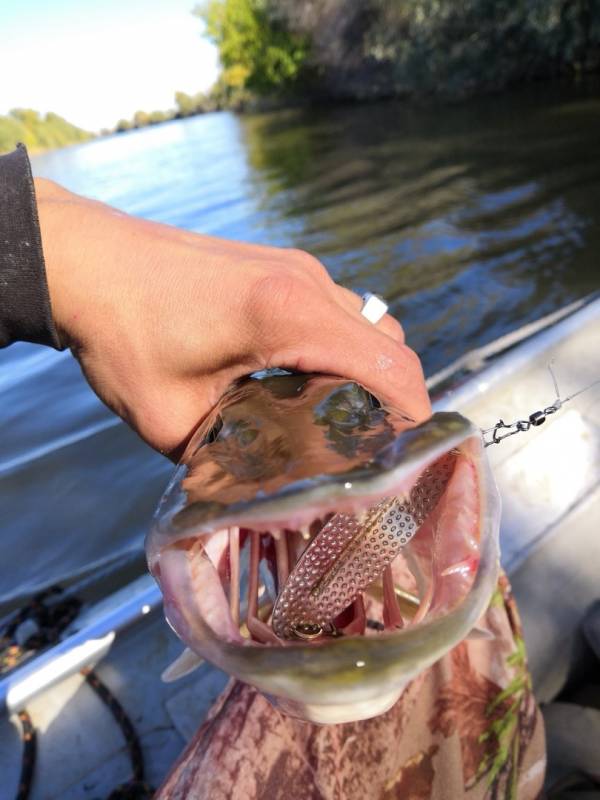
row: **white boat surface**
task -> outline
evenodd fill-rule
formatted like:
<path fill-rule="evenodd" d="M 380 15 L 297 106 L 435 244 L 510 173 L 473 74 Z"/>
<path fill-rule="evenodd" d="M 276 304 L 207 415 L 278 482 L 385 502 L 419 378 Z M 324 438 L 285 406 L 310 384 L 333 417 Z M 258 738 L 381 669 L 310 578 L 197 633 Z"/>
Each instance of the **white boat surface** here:
<path fill-rule="evenodd" d="M 104 797 L 132 775 L 124 739 L 112 716 L 79 674 L 81 666 L 92 665 L 127 712 L 137 732 L 145 760 L 147 782 L 158 786 L 226 683 L 228 676 L 207 664 L 175 683 L 164 684 L 160 673 L 181 653 L 182 645 L 163 620 L 160 594 L 152 578 L 143 572 L 140 560 L 123 574 L 140 573 L 118 587 L 119 576 L 108 581 L 90 579 L 79 589 L 86 602 L 83 611 L 65 632 L 63 640 L 0 679 L 0 700 L 5 712 L 0 719 L 0 800 L 14 797 L 20 774 L 22 745 L 16 712 L 26 707 L 38 732 L 38 752 L 31 798 L 35 800 L 76 800 Z M 553 701 L 573 672 L 584 650 L 580 626 L 586 611 L 600 594 L 600 383 L 574 398 L 543 424 L 487 448 L 503 500 L 501 539 L 503 565 L 511 580 L 521 613 L 536 696 L 540 702 Z M 556 399 L 547 364 L 553 363 L 563 398 L 600 378 L 600 298 L 583 301 L 473 353 L 429 381 L 437 410 L 457 409 L 486 429 L 498 421 L 526 420 L 531 413 L 546 408 Z M 101 598 L 101 585 L 111 585 L 111 594 Z"/>

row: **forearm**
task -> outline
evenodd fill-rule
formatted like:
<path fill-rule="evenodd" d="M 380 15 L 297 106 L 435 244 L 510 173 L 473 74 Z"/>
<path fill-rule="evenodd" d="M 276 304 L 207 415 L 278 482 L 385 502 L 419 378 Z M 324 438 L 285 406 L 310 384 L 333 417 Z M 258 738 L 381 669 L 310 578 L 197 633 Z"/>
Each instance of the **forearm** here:
<path fill-rule="evenodd" d="M 53 320 L 61 342 L 67 347 L 76 346 L 78 329 L 107 288 L 108 276 L 102 274 L 102 264 L 114 261 L 109 253 L 110 231 L 105 229 L 108 223 L 102 224 L 103 216 L 93 212 L 99 205 L 103 210 L 107 207 L 72 193 L 52 181 L 37 177 L 34 181 L 46 275 Z"/>
<path fill-rule="evenodd" d="M 0 347 L 6 346 L 15 341 L 28 341 L 60 348 L 61 344 L 52 317 L 36 205 L 35 192 L 25 148 L 20 147 L 15 151 L 0 158 Z"/>

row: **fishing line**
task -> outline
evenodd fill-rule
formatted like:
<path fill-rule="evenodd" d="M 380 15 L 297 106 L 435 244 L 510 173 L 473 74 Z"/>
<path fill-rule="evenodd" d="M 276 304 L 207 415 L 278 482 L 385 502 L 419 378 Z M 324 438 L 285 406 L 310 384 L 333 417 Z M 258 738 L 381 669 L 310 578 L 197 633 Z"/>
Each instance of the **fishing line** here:
<path fill-rule="evenodd" d="M 551 376 L 556 396 L 554 402 L 543 409 L 531 413 L 527 419 L 521 419 L 507 424 L 501 418 L 494 426 L 481 430 L 485 447 L 499 443 L 505 439 L 518 433 L 528 432 L 531 427 L 537 427 L 543 424 L 549 416 L 559 411 L 563 405 L 600 383 L 599 378 L 565 398 L 561 398 L 557 380 L 552 367 L 553 362 L 549 362 L 547 366 Z M 490 433 L 492 438 L 486 438 Z"/>

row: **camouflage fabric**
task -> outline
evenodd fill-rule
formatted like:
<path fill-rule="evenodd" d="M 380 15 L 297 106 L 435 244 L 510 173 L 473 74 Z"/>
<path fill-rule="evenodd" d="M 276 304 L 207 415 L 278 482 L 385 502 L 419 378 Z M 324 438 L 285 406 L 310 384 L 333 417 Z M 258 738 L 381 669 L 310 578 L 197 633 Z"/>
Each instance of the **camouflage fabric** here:
<path fill-rule="evenodd" d="M 156 795 L 157 800 L 260 798 L 266 800 L 393 800 L 532 800 L 540 796 L 545 772 L 545 744 L 542 718 L 533 696 L 518 613 L 506 577 L 502 575 L 490 606 L 478 625 L 490 633 L 490 637 L 467 639 L 413 681 L 390 711 L 372 720 L 334 726 L 315 726 L 282 715 L 251 687 L 232 680 L 216 704 Z"/>

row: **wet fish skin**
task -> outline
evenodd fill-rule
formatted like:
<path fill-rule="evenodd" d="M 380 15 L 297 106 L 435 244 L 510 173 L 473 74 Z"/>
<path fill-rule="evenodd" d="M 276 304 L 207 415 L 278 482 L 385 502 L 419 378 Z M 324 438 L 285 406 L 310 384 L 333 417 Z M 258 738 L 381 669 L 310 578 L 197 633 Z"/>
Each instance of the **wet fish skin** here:
<path fill-rule="evenodd" d="M 361 387 L 345 380 L 323 376 L 291 376 L 294 380 L 245 381 L 228 393 L 193 438 L 162 503 L 147 545 L 150 568 L 164 591 L 166 616 L 184 641 L 195 651 L 229 673 L 259 688 L 289 713 L 319 722 L 340 722 L 380 713 L 392 704 L 407 683 L 469 633 L 483 611 L 494 588 L 498 565 L 498 498 L 477 427 L 456 413 L 440 413 L 416 427 L 400 410 L 382 407 Z M 425 619 L 421 624 L 385 635 L 344 637 L 317 644 L 297 642 L 281 647 L 259 645 L 215 631 L 206 620 L 211 598 L 201 595 L 205 586 L 216 579 L 220 551 L 211 542 L 220 542 L 230 526 L 269 530 L 302 527 L 304 519 L 321 517 L 354 502 L 368 505 L 374 499 L 393 495 L 396 487 L 411 484 L 425 467 L 452 450 L 458 451 L 466 480 L 472 480 L 478 504 L 476 572 L 466 595 L 438 618 Z M 195 584 L 191 558 L 176 543 L 197 537 L 214 551 L 212 557 L 204 560 Z M 261 464 L 260 453 L 265 461 L 274 453 L 279 472 Z M 443 579 L 450 588 L 462 575 L 451 571 Z M 451 565 L 443 561 L 443 546 L 431 544 L 439 549 L 440 573 Z M 456 558 L 465 562 L 472 555 L 466 544 Z"/>

